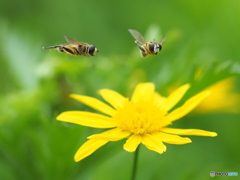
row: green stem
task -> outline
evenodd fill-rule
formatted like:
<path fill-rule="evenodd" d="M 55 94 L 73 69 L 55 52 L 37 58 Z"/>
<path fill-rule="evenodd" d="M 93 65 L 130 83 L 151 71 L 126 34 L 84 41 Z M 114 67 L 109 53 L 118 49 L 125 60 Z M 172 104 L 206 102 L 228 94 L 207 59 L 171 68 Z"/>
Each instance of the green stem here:
<path fill-rule="evenodd" d="M 134 157 L 133 167 L 132 172 L 132 176 L 131 180 L 135 180 L 136 176 L 137 163 L 138 159 L 139 150 L 139 146 L 138 146 L 135 152 Z"/>

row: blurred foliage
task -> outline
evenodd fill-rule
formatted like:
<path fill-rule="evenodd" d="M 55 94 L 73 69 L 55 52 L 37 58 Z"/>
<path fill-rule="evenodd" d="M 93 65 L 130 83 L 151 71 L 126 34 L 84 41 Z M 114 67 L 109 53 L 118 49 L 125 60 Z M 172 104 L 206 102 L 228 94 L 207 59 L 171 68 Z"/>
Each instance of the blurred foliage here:
<path fill-rule="evenodd" d="M 83 94 L 100 98 L 96 91 L 102 88 L 109 88 L 117 91 L 126 96 L 130 96 L 135 85 L 139 82 L 154 82 L 158 91 L 166 97 L 173 88 L 186 83 L 191 83 L 192 87 L 180 104 L 192 95 L 225 78 L 235 75 L 236 79 L 233 85 L 235 93 L 240 93 L 240 57 L 239 53 L 240 27 L 240 1 L 235 0 L 203 1 L 178 0 L 162 1 L 136 1 L 111 1 L 107 0 L 97 1 L 62 1 L 46 0 L 38 1 L 22 0 L 18 1 L 4 0 L 0 2 L 0 65 L 1 69 L 0 76 L 0 179 L 14 180 L 19 179 L 70 179 L 83 180 L 120 179 L 130 179 L 133 154 L 123 151 L 122 146 L 125 141 L 111 142 L 89 157 L 78 163 L 73 162 L 73 155 L 89 134 L 100 132 L 100 130 L 82 127 L 56 121 L 55 117 L 60 113 L 67 110 L 82 110 L 91 111 L 91 109 L 69 98 L 70 93 Z M 203 114 L 192 113 L 173 125 L 179 128 L 198 128 L 218 132 L 218 136 L 214 138 L 192 137 L 193 143 L 182 146 L 167 145 L 168 151 L 161 155 L 145 149 L 141 146 L 137 179 L 212 179 L 209 175 L 210 171 L 221 172 L 239 172 L 240 164 L 239 152 L 240 148 L 239 133 L 239 114 L 221 113 Z M 67 35 L 81 42 L 87 42 L 95 45 L 100 51 L 95 57 L 76 57 L 52 51 L 42 50 L 40 47 L 65 43 L 63 35 Z M 127 32 L 129 28 L 136 29 L 144 35 L 147 41 L 155 39 L 160 42 L 162 36 L 166 37 L 163 49 L 157 56 L 142 58 L 132 36 Z M 219 180 L 225 177 L 214 177 Z"/>

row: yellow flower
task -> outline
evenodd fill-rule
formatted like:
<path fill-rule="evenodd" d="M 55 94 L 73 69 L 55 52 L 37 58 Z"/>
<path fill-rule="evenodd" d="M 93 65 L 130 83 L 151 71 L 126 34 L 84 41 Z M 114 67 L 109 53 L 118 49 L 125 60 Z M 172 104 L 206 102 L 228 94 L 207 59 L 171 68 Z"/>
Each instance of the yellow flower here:
<path fill-rule="evenodd" d="M 231 77 L 220 81 L 207 88 L 207 90 L 209 90 L 213 93 L 201 102 L 197 108 L 195 109 L 197 112 L 204 113 L 225 112 L 230 113 L 240 113 L 240 95 L 236 93 L 233 92 L 234 90 L 235 77 Z"/>
<path fill-rule="evenodd" d="M 85 126 L 97 128 L 111 128 L 111 129 L 99 134 L 95 134 L 88 137 L 89 140 L 84 143 L 78 150 L 74 157 L 75 161 L 79 161 L 95 152 L 96 150 L 110 141 L 116 141 L 127 138 L 127 140 L 123 147 L 127 152 L 134 152 L 140 143 L 144 144 L 149 149 L 157 152 L 161 154 L 166 151 L 166 146 L 162 143 L 181 144 L 192 143 L 190 138 L 177 136 L 181 135 L 218 136 L 215 132 L 193 129 L 183 129 L 167 128 L 174 121 L 184 116 L 194 108 L 206 97 L 211 93 L 208 91 L 204 91 L 194 96 L 188 100 L 180 107 L 175 109 L 169 113 L 169 112 L 179 101 L 190 87 L 189 83 L 182 86 L 176 90 L 167 98 L 163 97 L 155 92 L 154 84 L 150 83 L 141 83 L 136 86 L 131 99 L 126 98 L 114 91 L 107 89 L 100 90 L 99 93 L 111 106 L 108 105 L 92 97 L 77 95 L 71 95 L 71 97 L 103 113 L 104 115 L 89 112 L 79 111 L 70 111 L 61 113 L 57 118 L 57 120 L 74 123 Z"/>

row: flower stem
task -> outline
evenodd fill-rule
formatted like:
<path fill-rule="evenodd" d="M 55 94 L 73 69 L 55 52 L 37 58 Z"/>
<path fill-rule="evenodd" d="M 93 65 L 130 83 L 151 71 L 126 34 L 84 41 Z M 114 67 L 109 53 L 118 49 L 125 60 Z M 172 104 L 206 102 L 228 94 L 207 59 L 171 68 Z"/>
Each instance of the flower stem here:
<path fill-rule="evenodd" d="M 132 172 L 132 176 L 131 180 L 135 180 L 136 176 L 137 163 L 138 159 L 139 150 L 139 146 L 138 146 L 135 152 L 134 156 L 133 167 Z"/>

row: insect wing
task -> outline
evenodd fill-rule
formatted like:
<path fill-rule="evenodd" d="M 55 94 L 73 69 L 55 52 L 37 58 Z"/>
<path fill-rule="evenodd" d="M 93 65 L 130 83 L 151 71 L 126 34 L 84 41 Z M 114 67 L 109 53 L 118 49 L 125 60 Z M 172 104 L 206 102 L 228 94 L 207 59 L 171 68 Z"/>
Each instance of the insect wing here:
<path fill-rule="evenodd" d="M 164 36 L 160 43 L 162 45 L 165 41 L 165 36 Z"/>
<path fill-rule="evenodd" d="M 136 40 L 140 43 L 143 44 L 147 43 L 146 42 L 143 36 L 142 35 L 142 34 L 135 30 L 131 29 L 128 30 L 134 38 Z"/>
<path fill-rule="evenodd" d="M 65 35 L 64 38 L 65 36 L 66 41 L 70 44 L 74 44 L 78 45 L 82 43 L 77 42 L 79 41 L 74 40 L 69 37 Z"/>

